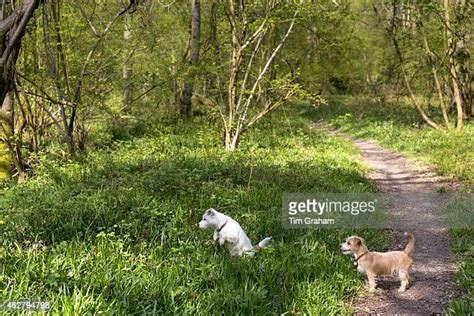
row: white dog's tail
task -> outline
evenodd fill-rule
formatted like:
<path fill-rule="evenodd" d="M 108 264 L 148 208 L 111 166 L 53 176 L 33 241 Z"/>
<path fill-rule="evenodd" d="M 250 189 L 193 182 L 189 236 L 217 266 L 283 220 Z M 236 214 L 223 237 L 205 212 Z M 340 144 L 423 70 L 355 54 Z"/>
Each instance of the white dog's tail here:
<path fill-rule="evenodd" d="M 267 247 L 269 243 L 272 239 L 272 237 L 267 237 L 262 240 L 256 245 L 253 247 L 253 251 L 256 252 L 258 252 Z"/>

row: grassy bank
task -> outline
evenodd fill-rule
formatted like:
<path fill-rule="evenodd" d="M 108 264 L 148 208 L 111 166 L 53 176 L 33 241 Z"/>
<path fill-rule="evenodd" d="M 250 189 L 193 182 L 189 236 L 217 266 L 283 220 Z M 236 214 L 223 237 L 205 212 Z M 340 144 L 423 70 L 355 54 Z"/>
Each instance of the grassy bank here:
<path fill-rule="evenodd" d="M 383 146 L 406 154 L 411 157 L 436 165 L 439 174 L 451 175 L 470 183 L 474 183 L 474 125 L 466 122 L 466 126 L 461 132 L 453 131 L 438 131 L 428 127 L 424 124 L 415 110 L 401 100 L 396 104 L 382 104 L 372 101 L 368 98 L 340 97 L 334 99 L 327 105 L 316 108 L 319 117 L 334 126 L 346 132 L 361 138 L 371 138 L 376 140 Z"/>
<path fill-rule="evenodd" d="M 178 121 L 160 122 L 144 137 L 113 143 L 68 164 L 47 160 L 37 169 L 35 177 L 24 184 L 6 188 L 0 191 L 0 233 L 4 236 L 0 242 L 0 301 L 36 298 L 52 302 L 52 311 L 62 314 L 88 314 L 103 313 L 126 314 L 158 313 L 197 314 L 276 314 L 288 312 L 301 312 L 311 314 L 340 314 L 349 312 L 348 302 L 362 285 L 362 280 L 347 257 L 339 254 L 338 245 L 351 231 L 294 229 L 282 230 L 280 214 L 282 192 L 370 192 L 374 189 L 364 180 L 362 167 L 355 161 L 355 149 L 342 140 L 327 137 L 311 127 L 312 111 L 301 107 L 278 112 L 246 134 L 238 151 L 233 153 L 223 152 L 216 122 L 199 118 L 185 124 Z M 254 258 L 230 258 L 224 249 L 206 244 L 213 232 L 197 230 L 197 224 L 204 210 L 213 207 L 230 215 L 239 221 L 254 242 L 270 234 L 274 239 L 271 247 Z M 388 240 L 378 231 L 357 231 L 374 247 L 382 249 L 388 246 Z"/>
<path fill-rule="evenodd" d="M 474 285 L 473 281 L 474 277 L 474 229 L 451 229 L 450 234 L 452 238 L 452 248 L 456 258 L 456 273 L 455 275 L 456 281 L 463 293 L 462 297 L 454 301 L 448 309 L 447 312 L 452 315 L 472 315 L 474 312 L 474 308 L 473 304 L 474 300 Z"/>

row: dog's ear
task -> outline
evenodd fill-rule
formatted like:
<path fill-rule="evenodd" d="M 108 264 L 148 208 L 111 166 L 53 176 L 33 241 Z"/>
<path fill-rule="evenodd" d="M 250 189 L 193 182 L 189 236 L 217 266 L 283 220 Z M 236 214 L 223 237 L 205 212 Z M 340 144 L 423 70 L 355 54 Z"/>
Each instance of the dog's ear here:
<path fill-rule="evenodd" d="M 355 239 L 355 246 L 359 246 L 361 245 L 363 241 L 362 238 L 358 237 L 356 238 Z"/>
<path fill-rule="evenodd" d="M 214 216 L 215 214 L 215 210 L 212 208 L 211 208 L 207 210 L 206 213 L 206 214 L 210 216 Z"/>

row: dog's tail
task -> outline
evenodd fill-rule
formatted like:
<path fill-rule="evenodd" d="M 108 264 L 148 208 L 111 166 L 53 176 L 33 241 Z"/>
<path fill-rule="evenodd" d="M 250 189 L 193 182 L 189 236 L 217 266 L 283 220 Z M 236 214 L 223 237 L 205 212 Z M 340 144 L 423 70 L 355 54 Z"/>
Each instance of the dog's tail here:
<path fill-rule="evenodd" d="M 409 232 L 405 232 L 404 235 L 407 236 L 408 240 L 408 243 L 404 251 L 409 257 L 411 257 L 414 250 L 415 244 L 415 238 L 413 234 L 414 233 Z"/>
<path fill-rule="evenodd" d="M 258 252 L 267 247 L 269 243 L 272 239 L 272 237 L 267 237 L 262 240 L 256 245 L 253 247 L 253 251 L 256 252 Z"/>

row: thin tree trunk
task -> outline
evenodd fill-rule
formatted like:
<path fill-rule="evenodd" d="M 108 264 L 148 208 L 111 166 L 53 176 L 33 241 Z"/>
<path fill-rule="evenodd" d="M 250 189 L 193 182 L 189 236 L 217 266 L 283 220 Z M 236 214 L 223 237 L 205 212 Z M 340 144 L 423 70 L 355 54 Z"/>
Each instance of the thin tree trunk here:
<path fill-rule="evenodd" d="M 220 51 L 220 45 L 219 41 L 217 37 L 218 31 L 218 18 L 219 14 L 218 9 L 218 0 L 212 0 L 212 2 L 209 14 L 209 38 L 207 42 L 209 43 L 211 50 L 212 54 L 217 58 Z M 206 76 L 208 84 L 208 89 L 211 94 L 218 94 L 217 98 L 221 98 L 221 101 L 224 99 L 223 93 L 222 86 L 217 75 L 213 71 Z M 223 104 L 224 102 L 220 102 Z"/>
<path fill-rule="evenodd" d="M 241 62 L 242 47 L 239 42 L 236 23 L 236 10 L 234 0 L 229 0 L 229 18 L 231 30 L 231 63 L 230 74 L 227 91 L 227 105 L 226 110 L 227 122 L 224 118 L 224 126 L 225 130 L 224 135 L 225 149 L 232 152 L 236 147 L 235 136 L 233 133 L 235 122 L 235 113 L 237 89 L 238 75 Z"/>
<path fill-rule="evenodd" d="M 423 40 L 424 47 L 430 63 L 433 76 L 440 103 L 440 106 L 445 123 L 446 127 L 451 130 L 451 124 L 447 112 L 447 108 L 438 75 L 438 70 L 435 64 L 434 58 L 434 54 L 431 50 L 429 45 L 428 40 L 421 21 L 420 22 L 420 27 Z M 418 6 L 415 6 L 419 14 Z M 415 3 L 416 5 L 416 0 Z"/>
<path fill-rule="evenodd" d="M 200 45 L 200 0 L 193 0 L 192 5 L 192 12 L 191 35 L 191 50 L 190 57 L 191 73 L 190 78 L 184 84 L 182 95 L 180 100 L 180 104 L 181 114 L 185 117 L 190 117 L 192 110 L 192 106 L 191 101 L 193 93 L 195 67 L 198 63 L 199 59 Z"/>
<path fill-rule="evenodd" d="M 471 28 L 472 22 L 469 18 L 472 16 L 473 6 L 472 1 L 470 2 L 466 0 L 456 0 L 455 5 L 456 35 L 457 39 L 455 56 L 456 62 L 456 69 L 459 79 L 460 92 L 463 104 L 464 115 L 466 119 L 472 115 L 472 111 L 471 92 L 470 88 L 472 79 L 471 78 L 471 68 L 469 64 L 471 59 L 470 50 L 470 41 L 472 29 Z"/>
<path fill-rule="evenodd" d="M 463 106 L 461 93 L 460 88 L 458 83 L 459 79 L 455 63 L 454 55 L 455 53 L 455 46 L 456 44 L 453 39 L 453 35 L 451 33 L 451 25 L 449 11 L 449 0 L 444 0 L 444 9 L 446 30 L 449 61 L 450 67 L 450 72 L 452 79 L 452 86 L 454 101 L 456 105 L 457 118 L 456 127 L 457 130 L 461 130 L 463 126 Z"/>
<path fill-rule="evenodd" d="M 14 102 L 12 93 L 8 93 L 5 98 L 2 106 L 0 112 L 0 135 L 4 134 L 3 135 L 4 142 L 8 148 L 13 165 L 14 165 L 18 182 L 23 182 L 26 176 L 25 167 L 23 159 L 21 150 L 22 146 L 22 140 L 21 135 L 17 135 L 15 127 L 15 111 Z"/>
<path fill-rule="evenodd" d="M 283 102 L 282 100 L 274 102 L 267 102 L 266 106 L 248 124 L 247 117 L 251 104 L 255 97 L 259 86 L 267 71 L 271 65 L 275 57 L 285 42 L 292 30 L 294 26 L 298 12 L 296 11 L 293 19 L 285 34 L 278 44 L 268 56 L 253 83 L 252 87 L 244 99 L 244 92 L 246 89 L 246 82 L 249 76 L 251 70 L 252 62 L 257 55 L 261 47 L 262 40 L 266 32 L 263 28 L 266 22 L 266 18 L 262 23 L 259 29 L 251 35 L 244 45 L 239 44 L 235 23 L 235 14 L 231 6 L 231 14 L 232 18 L 230 18 L 232 30 L 233 55 L 237 57 L 237 62 L 232 62 L 231 75 L 231 80 L 233 80 L 232 73 L 236 79 L 241 66 L 242 47 L 246 47 L 251 43 L 256 40 L 254 48 L 245 71 L 240 94 L 237 101 L 235 92 L 236 84 L 231 81 L 232 85 L 229 85 L 229 120 L 225 128 L 225 150 L 232 151 L 236 149 L 241 137 L 242 133 L 277 106 Z M 247 30 L 243 30 L 243 35 Z M 234 93 L 233 97 L 231 98 L 232 93 Z"/>
<path fill-rule="evenodd" d="M 405 70 L 405 68 L 403 64 L 400 65 L 405 84 L 408 92 L 413 103 L 422 117 L 423 120 L 430 126 L 436 129 L 440 129 L 441 128 L 438 124 L 431 120 L 419 103 L 416 98 L 416 96 L 411 86 L 410 80 Z"/>
<path fill-rule="evenodd" d="M 54 82 L 57 94 L 60 102 L 58 104 L 58 109 L 61 116 L 62 130 L 65 142 L 71 147 L 70 140 L 67 134 L 68 125 L 67 120 L 66 110 L 64 104 L 67 103 L 67 99 L 65 93 L 62 88 L 61 82 L 59 76 L 57 64 L 54 57 L 58 55 L 59 43 L 55 43 L 54 47 L 57 49 L 53 53 L 53 46 L 51 41 L 49 21 L 48 4 L 43 7 L 43 34 L 45 47 L 46 63 L 49 73 L 50 77 Z M 58 21 L 54 21 L 55 25 Z M 55 18 L 54 13 L 52 18 Z M 54 6 L 54 2 L 52 5 Z"/>
<path fill-rule="evenodd" d="M 125 59 L 123 65 L 122 71 L 123 91 L 122 89 L 123 97 L 123 108 L 126 113 L 130 112 L 131 108 L 132 94 L 132 90 L 131 75 L 132 69 L 131 62 L 132 52 L 126 54 Z M 128 45 L 131 40 L 132 35 L 131 32 L 130 19 L 130 15 L 127 14 L 124 20 L 124 26 L 123 37 L 125 45 L 129 46 Z"/>
<path fill-rule="evenodd" d="M 392 41 L 395 51 L 400 63 L 400 67 L 405 84 L 410 97 L 413 103 L 420 114 L 423 120 L 431 127 L 435 129 L 439 129 L 441 128 L 438 124 L 431 120 L 420 104 L 418 102 L 415 94 L 411 86 L 410 80 L 406 72 L 404 63 L 404 59 L 399 45 L 396 36 L 396 5 L 395 0 L 392 4 L 392 18 L 391 25 L 386 27 L 386 29 Z M 377 15 L 378 11 L 375 5 L 373 7 Z"/>

